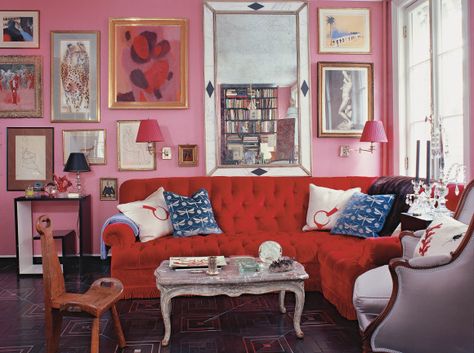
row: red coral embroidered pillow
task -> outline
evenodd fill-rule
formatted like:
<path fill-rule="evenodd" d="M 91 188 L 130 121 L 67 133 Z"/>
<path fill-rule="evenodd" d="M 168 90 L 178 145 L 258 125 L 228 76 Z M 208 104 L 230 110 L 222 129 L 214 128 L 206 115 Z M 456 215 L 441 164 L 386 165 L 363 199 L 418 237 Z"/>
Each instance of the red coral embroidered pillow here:
<path fill-rule="evenodd" d="M 354 193 L 362 191 L 360 188 L 355 188 L 347 190 L 338 190 L 317 186 L 313 184 L 310 184 L 310 192 L 309 202 L 306 220 L 306 224 L 303 228 L 303 231 L 316 230 L 331 230 L 335 224 L 339 216 L 340 212 Z"/>
<path fill-rule="evenodd" d="M 142 242 L 150 241 L 156 238 L 172 234 L 173 230 L 172 224 L 169 215 L 169 211 L 164 198 L 164 191 L 163 186 L 150 195 L 144 200 L 117 205 L 118 210 L 137 224 L 139 228 L 139 237 Z"/>
<path fill-rule="evenodd" d="M 440 255 L 449 255 L 457 249 L 463 238 L 469 226 L 448 216 L 441 216 L 433 221 L 425 231 L 418 243 L 415 249 L 414 257 Z"/>

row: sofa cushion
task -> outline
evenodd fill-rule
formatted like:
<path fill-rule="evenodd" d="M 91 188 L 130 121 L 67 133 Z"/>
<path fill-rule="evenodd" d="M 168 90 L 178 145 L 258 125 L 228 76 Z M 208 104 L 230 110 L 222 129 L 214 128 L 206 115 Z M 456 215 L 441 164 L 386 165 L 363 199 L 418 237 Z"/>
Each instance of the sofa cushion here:
<path fill-rule="evenodd" d="M 361 191 L 361 188 L 354 188 L 347 190 L 338 190 L 310 184 L 309 189 L 309 202 L 306 220 L 306 224 L 303 228 L 303 231 L 316 230 L 331 230 L 335 224 L 340 214 L 340 212 L 345 206 L 354 193 Z"/>
<path fill-rule="evenodd" d="M 222 232 L 215 220 L 214 215 L 207 191 L 205 189 L 201 189 L 190 197 L 184 196 L 170 192 L 165 191 L 164 194 L 167 205 L 170 212 L 170 216 L 172 224 L 174 230 L 173 235 L 180 237 L 185 237 L 200 234 L 218 234 Z"/>
<path fill-rule="evenodd" d="M 379 232 L 382 228 L 386 218 L 394 201 L 394 195 L 368 195 L 361 193 L 355 193 L 346 205 L 332 230 L 332 233 L 349 235 L 366 238 L 369 237 L 377 237 Z"/>

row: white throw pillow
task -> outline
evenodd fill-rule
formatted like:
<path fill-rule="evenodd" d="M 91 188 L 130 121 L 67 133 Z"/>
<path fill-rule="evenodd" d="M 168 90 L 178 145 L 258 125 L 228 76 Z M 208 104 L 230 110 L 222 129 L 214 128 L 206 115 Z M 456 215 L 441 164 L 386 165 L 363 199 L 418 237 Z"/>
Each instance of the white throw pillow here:
<path fill-rule="evenodd" d="M 117 205 L 118 210 L 134 221 L 138 226 L 140 230 L 139 237 L 142 242 L 149 241 L 167 235 L 172 234 L 173 230 L 169 215 L 169 211 L 164 198 L 164 191 L 163 186 L 150 195 L 144 200 Z"/>
<path fill-rule="evenodd" d="M 331 230 L 335 224 L 340 214 L 340 210 L 342 210 L 354 193 L 361 191 L 361 188 L 355 188 L 347 190 L 338 190 L 317 186 L 313 184 L 310 184 L 310 193 L 308 209 L 307 213 L 306 224 L 303 228 L 303 231 L 316 230 Z"/>
<path fill-rule="evenodd" d="M 469 226 L 448 216 L 442 216 L 432 221 L 420 239 L 415 249 L 414 257 L 438 255 L 449 255 L 457 249 L 463 238 Z"/>

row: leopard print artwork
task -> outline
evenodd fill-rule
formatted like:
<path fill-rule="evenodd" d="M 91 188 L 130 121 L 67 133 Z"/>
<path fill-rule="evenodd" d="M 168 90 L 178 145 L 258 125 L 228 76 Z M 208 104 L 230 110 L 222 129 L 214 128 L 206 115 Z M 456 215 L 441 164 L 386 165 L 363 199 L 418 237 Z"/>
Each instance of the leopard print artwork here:
<path fill-rule="evenodd" d="M 70 112 L 77 112 L 85 110 L 89 108 L 89 56 L 83 43 L 78 42 L 74 44 L 70 43 L 67 45 L 67 49 L 62 59 L 61 66 L 61 80 L 66 100 L 65 104 Z"/>

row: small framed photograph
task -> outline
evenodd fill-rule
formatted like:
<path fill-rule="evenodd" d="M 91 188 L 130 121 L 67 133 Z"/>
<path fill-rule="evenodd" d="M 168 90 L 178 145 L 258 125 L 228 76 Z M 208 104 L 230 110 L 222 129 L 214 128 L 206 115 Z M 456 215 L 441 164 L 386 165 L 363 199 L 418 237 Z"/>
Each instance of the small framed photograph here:
<path fill-rule="evenodd" d="M 53 180 L 54 168 L 54 128 L 26 127 L 7 127 L 7 191 L 16 191 L 25 190 L 28 186 L 32 185 L 36 182 L 40 182 L 44 185 Z"/>
<path fill-rule="evenodd" d="M 0 55 L 0 118 L 41 118 L 43 114 L 42 87 L 42 56 L 18 56 Z"/>
<path fill-rule="evenodd" d="M 0 38 L 0 48 L 39 48 L 39 11 L 0 11 L 0 19 L 2 26 L 3 34 Z"/>
<path fill-rule="evenodd" d="M 51 122 L 100 122 L 100 87 L 99 83 L 100 73 L 100 33 L 96 31 L 81 31 L 77 32 L 51 32 Z"/>
<path fill-rule="evenodd" d="M 109 108 L 116 109 L 184 109 L 188 107 L 187 85 L 188 81 L 187 77 L 188 23 L 187 19 L 125 18 L 111 18 L 109 22 Z"/>
<path fill-rule="evenodd" d="M 370 63 L 350 63 L 318 62 L 318 76 L 319 80 L 318 91 L 318 137 L 360 137 L 366 121 L 373 120 L 373 65 Z"/>
<path fill-rule="evenodd" d="M 178 148 L 178 166 L 183 167 L 190 167 L 197 166 L 198 162 L 198 146 L 196 145 L 179 145 Z"/>
<path fill-rule="evenodd" d="M 120 171 L 129 170 L 139 171 L 152 170 L 156 170 L 156 159 L 155 154 L 148 152 L 147 143 L 139 143 L 135 142 L 140 122 L 139 120 L 125 120 L 123 121 L 117 121 L 117 146 L 118 168 Z"/>
<path fill-rule="evenodd" d="M 100 200 L 103 201 L 116 201 L 118 198 L 118 179 L 116 178 L 100 178 Z"/>
<path fill-rule="evenodd" d="M 105 129 L 92 129 L 90 130 L 63 130 L 63 163 L 66 164 L 69 154 L 73 152 L 80 152 L 84 154 L 89 164 L 99 164 L 106 165 L 106 133 Z"/>
<path fill-rule="evenodd" d="M 356 53 L 363 54 L 367 54 L 371 52 L 370 23 L 370 10 L 366 8 L 320 8 L 318 11 L 319 33 L 319 53 L 325 53 L 352 54 Z"/>

